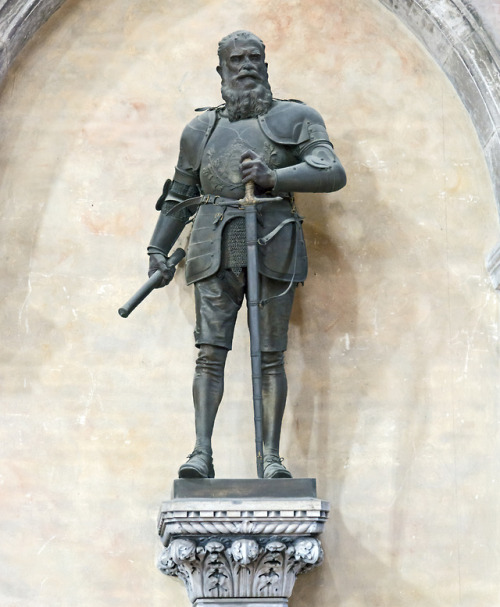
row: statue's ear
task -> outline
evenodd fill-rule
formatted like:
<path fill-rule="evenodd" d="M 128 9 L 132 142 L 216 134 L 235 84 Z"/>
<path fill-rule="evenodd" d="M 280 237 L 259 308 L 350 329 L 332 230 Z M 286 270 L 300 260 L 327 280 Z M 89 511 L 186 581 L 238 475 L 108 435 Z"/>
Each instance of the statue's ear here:
<path fill-rule="evenodd" d="M 222 69 L 220 65 L 219 64 L 216 68 L 216 70 L 221 78 L 222 78 Z"/>

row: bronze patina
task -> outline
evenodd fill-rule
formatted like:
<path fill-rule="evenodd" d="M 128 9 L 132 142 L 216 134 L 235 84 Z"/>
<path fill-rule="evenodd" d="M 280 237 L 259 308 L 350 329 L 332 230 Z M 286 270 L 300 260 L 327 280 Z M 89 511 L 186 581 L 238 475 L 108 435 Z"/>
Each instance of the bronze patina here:
<path fill-rule="evenodd" d="M 287 383 L 284 364 L 289 320 L 296 286 L 307 278 L 307 259 L 301 219 L 294 204 L 293 192 L 333 192 L 346 184 L 345 172 L 336 155 L 320 114 L 307 105 L 295 100 L 280 100 L 273 98 L 269 83 L 264 43 L 249 31 L 237 31 L 221 39 L 218 50 L 223 104 L 203 111 L 186 126 L 181 137 L 179 156 L 173 179 L 167 181 L 156 206 L 160 213 L 148 250 L 151 276 L 161 274 L 159 286 L 169 284 L 175 272 L 175 264 L 169 261 L 170 252 L 187 223 L 193 223 L 186 259 L 186 281 L 194 285 L 196 314 L 195 345 L 199 349 L 193 385 L 196 440 L 194 450 L 179 470 L 179 478 L 213 478 L 212 435 L 217 412 L 223 395 L 225 361 L 231 348 L 236 317 L 246 297 L 249 310 L 258 476 L 266 478 L 291 478 L 279 455 L 280 434 L 287 393 Z"/>

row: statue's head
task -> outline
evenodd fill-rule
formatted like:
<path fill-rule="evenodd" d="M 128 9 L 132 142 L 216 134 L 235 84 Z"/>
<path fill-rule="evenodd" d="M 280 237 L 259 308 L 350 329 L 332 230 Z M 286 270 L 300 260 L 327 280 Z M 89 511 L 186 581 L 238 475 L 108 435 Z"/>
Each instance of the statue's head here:
<path fill-rule="evenodd" d="M 268 80 L 267 64 L 265 60 L 265 47 L 261 39 L 250 32 L 239 30 L 228 35 L 221 40 L 218 47 L 219 63 L 217 70 L 221 78 L 221 86 L 222 96 L 226 103 L 228 113 L 230 120 L 236 120 L 252 117 L 266 113 L 272 102 L 272 95 Z"/>

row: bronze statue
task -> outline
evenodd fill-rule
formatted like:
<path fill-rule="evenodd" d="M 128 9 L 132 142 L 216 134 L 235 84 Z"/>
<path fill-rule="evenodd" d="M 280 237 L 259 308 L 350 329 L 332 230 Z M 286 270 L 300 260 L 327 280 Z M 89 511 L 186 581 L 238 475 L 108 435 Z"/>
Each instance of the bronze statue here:
<path fill-rule="evenodd" d="M 156 207 L 160 214 L 148 251 L 150 262 L 149 274 L 161 273 L 160 287 L 168 284 L 175 273 L 175 263 L 169 261 L 169 253 L 187 223 L 193 221 L 185 268 L 187 284 L 194 284 L 196 313 L 195 344 L 199 349 L 193 385 L 196 440 L 194 450 L 179 470 L 179 478 L 214 478 L 211 440 L 215 419 L 223 394 L 225 360 L 231 347 L 236 317 L 245 297 L 249 300 L 249 279 L 255 261 L 252 251 L 258 255 L 258 302 L 250 301 L 249 310 L 257 310 L 260 327 L 253 339 L 260 340 L 255 358 L 257 362 L 262 419 L 255 429 L 261 426 L 263 451 L 261 476 L 265 478 L 291 478 L 279 455 L 280 434 L 287 392 L 284 358 L 287 342 L 288 324 L 296 286 L 304 282 L 307 272 L 307 258 L 300 217 L 295 206 L 293 192 L 331 192 L 342 188 L 346 182 L 345 172 L 334 152 L 321 115 L 300 101 L 274 99 L 269 85 L 264 43 L 248 31 L 236 31 L 220 41 L 218 51 L 223 105 L 206 109 L 186 126 L 182 134 L 179 157 L 173 180 L 167 181 Z M 245 187 L 250 206 L 254 204 L 257 230 L 256 238 L 249 237 L 249 219 L 245 219 Z"/>

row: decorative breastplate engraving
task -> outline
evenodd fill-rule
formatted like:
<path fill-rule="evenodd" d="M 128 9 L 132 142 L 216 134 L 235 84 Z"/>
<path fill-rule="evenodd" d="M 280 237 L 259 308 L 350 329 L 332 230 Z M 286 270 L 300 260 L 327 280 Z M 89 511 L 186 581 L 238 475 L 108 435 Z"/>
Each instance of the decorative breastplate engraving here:
<path fill-rule="evenodd" d="M 241 182 L 240 169 L 240 162 L 242 154 L 248 150 L 252 150 L 259 154 L 265 163 L 272 169 L 282 166 L 287 155 L 284 149 L 271 142 L 262 132 L 256 119 L 249 119 L 232 123 L 221 117 L 205 149 L 202 159 L 200 171 L 200 179 L 203 192 L 209 194 L 216 194 L 233 198 L 241 198 L 244 194 L 244 188 Z"/>

